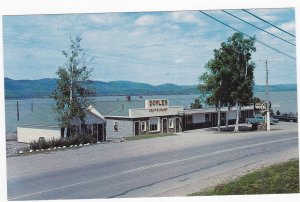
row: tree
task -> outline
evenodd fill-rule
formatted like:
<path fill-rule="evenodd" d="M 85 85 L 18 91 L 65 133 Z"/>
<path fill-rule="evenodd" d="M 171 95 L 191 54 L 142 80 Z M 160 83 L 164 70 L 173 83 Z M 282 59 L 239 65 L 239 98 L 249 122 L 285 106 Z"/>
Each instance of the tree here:
<path fill-rule="evenodd" d="M 72 121 L 79 120 L 84 124 L 84 119 L 86 115 L 86 111 L 88 106 L 92 103 L 92 98 L 95 94 L 94 90 L 90 86 L 91 82 L 89 79 L 92 69 L 88 69 L 88 64 L 85 52 L 80 46 L 81 38 L 77 36 L 74 39 L 70 37 L 70 45 L 68 50 L 62 51 L 62 55 L 65 57 L 66 61 L 64 65 L 59 67 L 58 71 L 55 73 L 58 75 L 57 86 L 55 90 L 51 93 L 50 97 L 55 100 L 55 104 L 51 107 L 56 114 L 56 118 L 59 123 L 59 127 L 64 128 L 64 138 L 69 133 L 68 129 L 71 125 Z"/>
<path fill-rule="evenodd" d="M 192 102 L 190 108 L 193 109 L 198 109 L 202 108 L 202 105 L 199 98 L 195 98 L 194 102 Z"/>
<path fill-rule="evenodd" d="M 257 97 L 253 97 L 252 99 L 252 103 L 255 105 L 257 103 L 262 103 L 262 100 L 261 99 Z"/>
<path fill-rule="evenodd" d="M 251 61 L 251 53 L 257 50 L 254 45 L 256 38 L 244 39 L 242 33 L 234 33 L 233 36 L 228 38 L 226 42 L 221 43 L 221 47 L 214 50 L 214 58 L 209 61 L 205 66 L 206 72 L 199 77 L 200 83 L 198 87 L 206 103 L 211 106 L 215 106 L 217 110 L 222 106 L 227 106 L 229 110 L 235 105 L 237 113 L 236 116 L 235 132 L 238 130 L 240 107 L 246 105 L 250 104 L 253 96 L 254 78 L 253 73 L 255 66 L 254 62 Z"/>

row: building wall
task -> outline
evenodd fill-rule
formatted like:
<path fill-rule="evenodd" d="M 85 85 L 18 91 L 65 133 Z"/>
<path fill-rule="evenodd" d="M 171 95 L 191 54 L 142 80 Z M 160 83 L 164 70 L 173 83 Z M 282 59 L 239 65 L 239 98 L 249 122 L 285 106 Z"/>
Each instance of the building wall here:
<path fill-rule="evenodd" d="M 192 123 L 204 123 L 205 121 L 205 114 L 194 114 L 192 117 Z"/>
<path fill-rule="evenodd" d="M 129 120 L 123 119 L 106 119 L 107 123 L 106 127 L 107 139 L 111 139 L 118 138 L 134 136 L 133 133 L 133 122 L 130 118 Z M 118 130 L 116 131 L 115 132 L 114 127 L 115 121 L 118 125 Z"/>
<path fill-rule="evenodd" d="M 235 121 L 236 117 L 236 110 L 232 111 L 228 111 L 227 114 L 228 112 L 228 120 L 233 120 L 234 119 Z"/>
<path fill-rule="evenodd" d="M 18 142 L 20 142 L 29 143 L 34 141 L 38 141 L 40 137 L 44 137 L 46 141 L 47 140 L 52 140 L 50 139 L 55 138 L 59 139 L 61 137 L 60 130 L 59 128 L 36 128 L 30 127 L 32 128 L 26 127 L 17 127 L 17 132 Z"/>
<path fill-rule="evenodd" d="M 170 108 L 165 108 L 165 110 L 159 111 L 150 111 L 152 110 L 141 108 L 143 109 L 129 109 L 129 117 L 133 118 L 148 117 L 154 117 L 169 116 L 176 115 L 183 111 L 183 108 L 181 107 L 168 107 Z"/>
<path fill-rule="evenodd" d="M 217 112 L 197 112 L 199 113 L 194 113 L 186 115 L 184 122 L 184 130 L 188 130 L 200 128 L 214 127 L 217 126 L 218 119 Z M 232 110 L 230 111 L 226 111 L 228 112 L 221 111 L 221 126 L 226 125 L 226 117 L 228 120 L 228 124 L 235 124 L 236 116 L 236 110 Z M 246 120 L 244 119 L 253 115 L 253 109 L 245 109 L 240 111 L 240 123 L 242 123 Z M 208 116 L 208 120 L 205 120 L 205 114 L 209 115 Z"/>
<path fill-rule="evenodd" d="M 135 136 L 136 129 L 135 127 L 137 122 L 139 127 L 138 129 L 137 127 L 138 133 L 138 135 L 150 134 L 155 133 L 163 133 L 163 121 L 165 118 L 167 126 L 167 133 L 172 133 L 176 132 L 176 123 L 177 125 L 176 118 L 180 119 L 179 120 L 178 127 L 178 132 L 182 132 L 182 119 L 181 117 L 171 116 L 165 116 L 163 117 L 156 117 L 154 118 L 159 118 L 159 130 L 157 131 L 150 131 L 150 128 L 149 117 L 130 119 L 123 119 L 117 118 L 113 119 L 112 117 L 108 118 L 106 118 L 107 124 L 106 130 L 107 132 L 107 137 L 108 139 L 121 138 L 126 137 Z M 170 127 L 169 122 L 170 119 L 173 119 L 173 127 Z M 116 122 L 118 126 L 118 131 L 114 131 L 114 126 Z M 145 124 L 145 130 L 142 130 L 142 125 L 143 121 Z"/>

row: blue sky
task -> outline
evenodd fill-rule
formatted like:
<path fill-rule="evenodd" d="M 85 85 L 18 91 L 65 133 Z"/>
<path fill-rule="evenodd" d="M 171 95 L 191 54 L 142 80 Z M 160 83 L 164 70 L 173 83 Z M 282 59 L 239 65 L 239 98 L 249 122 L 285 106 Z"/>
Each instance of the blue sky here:
<path fill-rule="evenodd" d="M 191 85 L 198 84 L 198 77 L 205 71 L 204 66 L 213 56 L 213 50 L 220 48 L 220 43 L 227 40 L 235 31 L 196 11 L 179 11 L 177 12 L 148 12 L 92 14 L 36 15 L 3 16 L 4 76 L 16 79 L 27 79 L 56 78 L 57 67 L 64 64 L 64 59 L 61 53 L 69 43 L 69 36 L 79 35 L 83 38 L 82 47 L 87 50 L 87 55 L 94 58 L 90 66 L 94 68 L 91 79 L 95 80 L 108 81 L 124 80 L 147 83 L 155 85 L 170 83 L 185 85 Z M 272 60 L 269 64 L 269 84 L 287 84 L 296 83 L 296 61 L 264 46 L 256 42 L 257 51 L 253 55 L 253 59 L 256 64 L 255 79 L 255 84 L 265 84 L 265 59 Z M 294 46 L 275 38 L 238 20 L 219 10 L 205 11 L 210 15 L 249 35 L 254 36 L 259 40 L 295 58 L 296 50 Z M 249 11 L 285 30 L 295 35 L 295 18 L 294 9 L 254 9 Z M 295 38 L 278 30 L 239 9 L 227 11 L 276 35 L 295 44 Z"/>

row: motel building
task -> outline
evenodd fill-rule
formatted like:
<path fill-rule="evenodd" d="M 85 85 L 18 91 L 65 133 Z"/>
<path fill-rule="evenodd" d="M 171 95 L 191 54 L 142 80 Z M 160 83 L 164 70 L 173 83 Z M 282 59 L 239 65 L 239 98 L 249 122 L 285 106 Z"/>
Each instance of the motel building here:
<path fill-rule="evenodd" d="M 94 135 L 99 142 L 104 141 L 139 135 L 158 133 L 174 133 L 192 129 L 213 127 L 217 127 L 217 113 L 216 109 L 185 109 L 180 106 L 171 106 L 169 100 L 165 99 L 152 99 L 150 100 L 104 101 L 96 101 L 87 110 L 87 114 L 84 125 L 80 120 L 76 119 L 72 120 L 71 134 L 87 134 Z M 41 137 L 47 139 L 64 137 L 64 130 L 59 127 L 55 119 L 55 115 L 49 106 L 43 106 L 43 109 L 37 109 L 29 115 L 27 119 L 20 122 L 17 128 L 18 142 L 27 142 L 36 141 Z M 236 111 L 233 107 L 229 112 L 227 108 L 221 108 L 221 125 L 230 124 L 235 124 Z M 245 118 L 253 116 L 254 112 L 254 106 L 240 108 L 240 123 L 244 122 Z"/>
<path fill-rule="evenodd" d="M 184 116 L 183 117 L 183 130 L 199 129 L 202 128 L 217 127 L 218 123 L 218 113 L 216 109 L 214 108 L 210 108 L 208 109 L 187 109 L 183 111 Z M 229 111 L 227 107 L 223 107 L 220 111 L 220 124 L 221 126 L 225 126 L 226 124 L 231 125 L 235 124 L 236 120 L 236 108 L 233 108 Z M 242 107 L 240 110 L 240 123 L 244 123 L 246 118 L 251 117 L 253 117 L 254 113 L 254 107 L 252 106 L 245 106 L 247 107 Z"/>

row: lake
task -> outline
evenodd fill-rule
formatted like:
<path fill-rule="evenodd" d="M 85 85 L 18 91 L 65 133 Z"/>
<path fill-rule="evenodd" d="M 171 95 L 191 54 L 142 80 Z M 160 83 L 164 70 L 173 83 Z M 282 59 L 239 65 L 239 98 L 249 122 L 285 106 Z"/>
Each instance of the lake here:
<path fill-rule="evenodd" d="M 52 101 L 49 99 L 44 99 L 35 98 L 31 99 L 7 100 L 5 100 L 5 115 L 6 133 L 15 132 L 18 123 L 17 118 L 17 100 L 19 103 L 19 111 L 20 120 L 25 120 L 28 115 L 30 115 L 33 104 L 33 109 L 43 105 L 49 105 Z M 269 92 L 270 101 L 272 102 L 272 108 L 275 113 L 278 109 L 281 113 L 286 112 L 290 112 L 297 113 L 297 91 L 281 91 L 277 92 Z M 194 95 L 154 95 L 144 96 L 141 98 L 138 96 L 131 96 L 131 100 L 135 100 L 154 99 L 152 98 L 161 99 L 168 99 L 170 106 L 180 106 L 188 108 L 190 107 L 190 105 L 198 95 L 192 94 Z M 126 100 L 126 96 L 102 96 L 97 98 L 96 96 L 95 101 L 122 101 Z M 255 92 L 254 96 L 266 101 L 266 94 L 263 92 Z"/>

